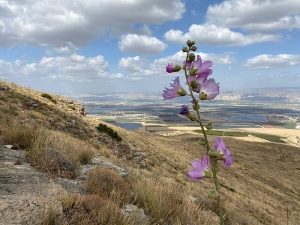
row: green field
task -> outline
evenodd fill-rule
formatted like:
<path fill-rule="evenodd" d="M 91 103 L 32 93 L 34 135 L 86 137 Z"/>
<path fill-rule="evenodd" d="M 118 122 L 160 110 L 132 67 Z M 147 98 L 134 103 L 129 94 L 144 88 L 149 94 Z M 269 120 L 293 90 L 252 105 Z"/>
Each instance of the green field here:
<path fill-rule="evenodd" d="M 286 143 L 286 142 L 282 140 L 280 136 L 267 134 L 257 133 L 244 132 L 234 131 L 228 131 L 214 130 L 210 130 L 209 132 L 208 130 L 208 135 L 213 136 L 225 136 L 242 137 L 246 137 L 249 135 L 250 135 L 267 140 L 268 141 L 278 143 Z M 201 133 L 201 130 L 198 130 L 194 132 Z"/>

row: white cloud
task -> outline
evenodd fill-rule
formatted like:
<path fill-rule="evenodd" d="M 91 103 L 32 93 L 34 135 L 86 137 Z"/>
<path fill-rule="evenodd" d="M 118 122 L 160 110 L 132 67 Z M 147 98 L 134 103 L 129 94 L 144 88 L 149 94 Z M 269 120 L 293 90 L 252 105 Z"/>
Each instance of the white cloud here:
<path fill-rule="evenodd" d="M 146 36 L 144 35 L 132 34 L 123 35 L 119 43 L 119 47 L 121 51 L 128 52 L 135 52 L 153 54 L 161 52 L 165 50 L 166 46 L 167 45 L 155 37 Z"/>
<path fill-rule="evenodd" d="M 119 67 L 130 73 L 128 77 L 132 79 L 139 79 L 143 77 L 153 75 L 157 75 L 160 70 L 159 68 L 154 68 L 148 60 L 139 56 L 134 56 L 136 57 L 131 57 L 121 58 L 119 62 Z"/>
<path fill-rule="evenodd" d="M 166 40 L 173 42 L 184 43 L 188 39 L 195 40 L 199 44 L 223 45 L 228 46 L 239 46 L 248 45 L 256 43 L 268 42 L 272 42 L 280 40 L 280 36 L 271 34 L 254 34 L 246 35 L 242 33 L 236 32 L 224 27 L 219 27 L 215 25 L 211 24 L 194 24 L 189 27 L 189 31 L 187 33 L 183 33 L 183 31 L 179 30 L 170 30 L 166 32 L 164 36 Z"/>
<path fill-rule="evenodd" d="M 55 48 L 54 49 L 55 52 L 61 54 L 72 54 L 74 53 L 79 49 L 70 42 L 68 43 L 64 46 L 59 47 Z"/>
<path fill-rule="evenodd" d="M 124 70 L 128 72 L 130 78 L 133 79 L 141 78 L 147 76 L 162 76 L 166 75 L 165 67 L 169 63 L 173 63 L 181 65 L 185 58 L 185 53 L 181 51 L 169 56 L 157 59 L 150 61 L 146 59 L 139 56 L 131 57 L 121 58 L 119 62 L 119 67 Z M 219 54 L 203 53 L 199 52 L 203 60 L 212 60 L 214 64 L 231 64 L 234 60 L 231 54 L 226 53 L 224 54 Z"/>
<path fill-rule="evenodd" d="M 12 64 L 10 62 L 6 62 L 6 61 L 0 59 L 0 75 L 4 76 L 2 75 L 6 74 L 10 74 L 12 70 Z"/>
<path fill-rule="evenodd" d="M 144 35 L 151 36 L 152 34 L 151 29 L 148 27 L 150 26 L 144 25 L 136 31 L 139 32 L 137 33 Z"/>
<path fill-rule="evenodd" d="M 14 1 L 6 0 L 0 0 L 0 45 L 11 45 L 15 43 L 25 43 L 43 45 L 49 45 L 58 47 L 63 46 L 70 42 L 77 46 L 84 44 L 99 35 L 108 31 L 122 33 L 131 29 L 134 24 L 159 24 L 167 21 L 180 19 L 185 9 L 184 5 L 181 0 L 121 0 L 123 1 L 115 0 L 83 0 L 45 0 L 41 1 L 31 0 Z"/>
<path fill-rule="evenodd" d="M 295 15 L 297 16 L 290 16 L 284 17 L 280 19 L 277 21 L 266 23 L 252 23 L 246 24 L 242 27 L 248 30 L 263 32 L 267 32 L 275 30 L 282 30 L 286 29 L 290 30 L 295 29 L 300 29 L 300 15 Z"/>
<path fill-rule="evenodd" d="M 262 68 L 267 68 L 277 66 L 292 66 L 300 64 L 300 55 L 281 54 L 275 55 L 262 54 L 255 57 L 251 58 L 247 60 L 247 66 L 251 67 Z"/>
<path fill-rule="evenodd" d="M 213 61 L 213 64 L 231 64 L 235 61 L 234 60 L 233 56 L 229 53 L 220 54 L 210 53 L 196 52 L 195 54 L 201 56 L 202 60 L 209 60 Z M 185 53 L 184 53 L 181 51 L 180 51 L 176 53 L 170 56 L 169 56 L 154 60 L 155 67 L 156 66 L 161 65 L 164 69 L 166 65 L 171 62 L 181 65 L 185 58 Z"/>
<path fill-rule="evenodd" d="M 300 0 L 226 0 L 224 2 L 210 6 L 208 8 L 206 16 L 208 23 L 213 24 L 220 26 L 231 27 L 237 27 L 247 29 L 247 30 L 263 32 L 268 31 L 283 29 L 291 29 L 300 28 Z"/>
<path fill-rule="evenodd" d="M 91 80 L 95 78 L 110 77 L 108 70 L 108 63 L 101 54 L 94 57 L 87 57 L 77 54 L 73 54 L 69 56 L 44 57 L 37 62 L 27 63 L 17 60 L 14 62 L 7 62 L 0 59 L 0 75 L 8 77 L 13 76 L 23 76 L 31 77 L 32 79 L 44 77 L 44 78 L 57 79 L 72 80 L 74 81 Z"/>

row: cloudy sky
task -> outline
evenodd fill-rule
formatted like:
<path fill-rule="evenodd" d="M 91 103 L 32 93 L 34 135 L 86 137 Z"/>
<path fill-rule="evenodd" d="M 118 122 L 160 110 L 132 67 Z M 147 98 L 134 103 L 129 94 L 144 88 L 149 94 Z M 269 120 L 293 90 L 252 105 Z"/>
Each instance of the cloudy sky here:
<path fill-rule="evenodd" d="M 70 95 L 107 92 L 156 92 L 168 85 L 175 75 L 165 74 L 165 65 L 169 62 L 183 62 L 183 56 L 180 50 L 187 39 L 195 40 L 200 54 L 206 59 L 212 60 L 214 64 L 214 76 L 221 85 L 222 90 L 229 90 L 262 87 L 300 87 L 300 0 L 167 0 L 42 0 L 0 0 L 0 78 L 38 89 Z"/>

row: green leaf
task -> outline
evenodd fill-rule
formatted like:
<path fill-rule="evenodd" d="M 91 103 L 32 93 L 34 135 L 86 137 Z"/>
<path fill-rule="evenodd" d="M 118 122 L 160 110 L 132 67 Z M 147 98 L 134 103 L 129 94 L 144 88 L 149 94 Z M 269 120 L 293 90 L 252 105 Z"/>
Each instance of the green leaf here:
<path fill-rule="evenodd" d="M 217 199 L 219 197 L 219 193 L 215 190 L 210 190 L 208 193 L 208 197 L 213 199 Z"/>

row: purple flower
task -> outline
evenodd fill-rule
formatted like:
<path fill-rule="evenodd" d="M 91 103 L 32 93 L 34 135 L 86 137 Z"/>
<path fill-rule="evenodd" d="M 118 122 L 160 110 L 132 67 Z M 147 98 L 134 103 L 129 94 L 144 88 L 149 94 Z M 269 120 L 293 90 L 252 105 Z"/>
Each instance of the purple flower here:
<path fill-rule="evenodd" d="M 206 155 L 199 161 L 200 160 L 194 160 L 192 161 L 192 165 L 193 169 L 192 169 L 188 172 L 188 176 L 193 180 L 199 180 L 205 177 L 205 171 L 209 171 L 209 157 L 210 156 Z"/>
<path fill-rule="evenodd" d="M 178 65 L 174 65 L 173 63 L 169 63 L 166 67 L 166 72 L 170 73 L 175 72 L 177 72 L 181 70 L 181 67 Z"/>
<path fill-rule="evenodd" d="M 207 77 L 212 74 L 212 68 L 211 70 L 212 65 L 212 61 L 206 61 L 202 62 L 200 55 L 197 55 L 197 60 L 191 63 L 187 63 L 187 68 L 190 72 L 192 69 L 196 69 L 197 70 L 196 73 L 198 75 L 205 76 Z"/>
<path fill-rule="evenodd" d="M 190 76 L 187 78 L 188 82 L 188 83 L 191 87 L 193 91 L 198 92 L 199 92 L 199 81 L 196 76 Z"/>
<path fill-rule="evenodd" d="M 201 85 L 200 84 L 200 88 L 199 92 L 201 93 L 200 95 L 200 99 L 203 100 L 210 100 L 215 98 L 219 93 L 219 86 L 212 77 L 211 79 L 210 79 L 206 81 Z"/>
<path fill-rule="evenodd" d="M 165 88 L 165 90 L 163 92 L 163 97 L 166 101 L 166 99 L 170 99 L 180 96 L 184 96 L 186 95 L 186 91 L 182 88 L 180 84 L 179 77 L 176 77 L 173 81 L 173 82 L 174 83 L 170 84 L 170 88 Z"/>
<path fill-rule="evenodd" d="M 207 80 L 208 74 L 202 73 L 201 74 L 193 76 L 189 76 L 188 79 L 188 81 L 193 90 L 194 91 L 199 93 L 200 89 L 200 86 L 204 84 Z"/>
<path fill-rule="evenodd" d="M 230 150 L 225 144 L 223 140 L 224 139 L 220 137 L 216 137 L 215 139 L 214 146 L 214 150 L 218 152 L 223 155 L 224 161 L 224 166 L 226 167 L 230 167 L 232 165 L 233 161 L 233 159 L 232 154 Z"/>
<path fill-rule="evenodd" d="M 174 64 L 170 63 L 166 66 L 166 72 L 171 73 L 173 72 Z"/>
<path fill-rule="evenodd" d="M 186 105 L 182 105 L 180 110 L 179 113 L 181 115 L 186 116 L 190 113 L 189 110 L 188 106 Z"/>
<path fill-rule="evenodd" d="M 198 81 L 200 85 L 202 85 L 206 82 L 208 77 L 210 74 L 205 73 L 201 73 L 197 75 L 196 78 Z"/>

